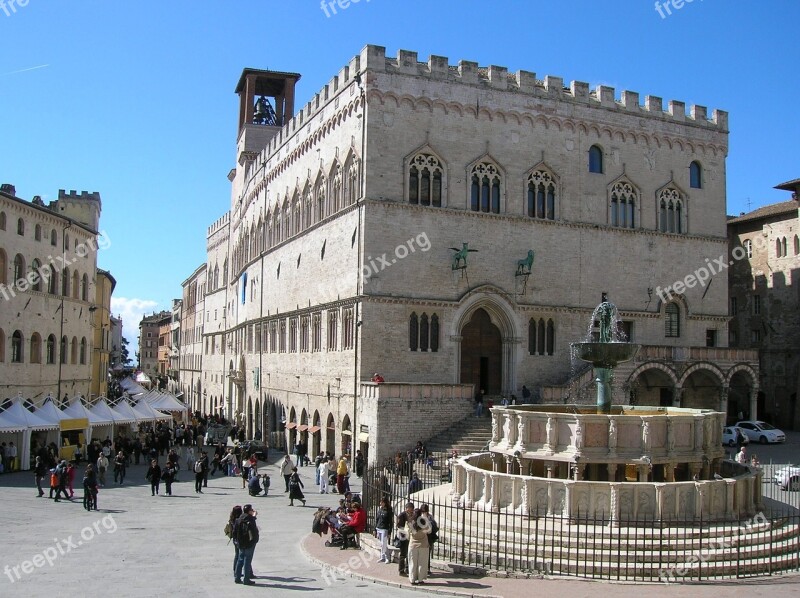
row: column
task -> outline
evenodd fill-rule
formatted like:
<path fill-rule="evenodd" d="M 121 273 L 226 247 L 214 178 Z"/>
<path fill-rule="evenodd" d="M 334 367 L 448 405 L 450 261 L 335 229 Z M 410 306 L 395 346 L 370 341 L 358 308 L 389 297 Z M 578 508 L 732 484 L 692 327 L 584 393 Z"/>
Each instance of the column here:
<path fill-rule="evenodd" d="M 509 475 L 513 475 L 515 473 L 514 470 L 514 457 L 510 455 L 506 455 L 505 457 L 506 463 L 505 473 Z"/>
<path fill-rule="evenodd" d="M 616 477 L 618 469 L 618 464 L 612 463 L 607 464 L 608 476 L 608 482 L 616 482 Z"/>
<path fill-rule="evenodd" d="M 727 386 L 723 386 L 720 391 L 720 398 L 719 411 L 727 415 L 728 411 L 729 387 Z"/>
<path fill-rule="evenodd" d="M 521 452 L 525 452 L 528 441 L 528 425 L 529 419 L 528 414 L 521 412 L 517 412 L 517 435 L 516 442 L 517 446 Z"/>
<path fill-rule="evenodd" d="M 637 477 L 639 482 L 647 482 L 649 477 L 650 469 L 650 465 L 645 464 L 643 465 L 637 465 Z"/>
<path fill-rule="evenodd" d="M 478 472 L 469 469 L 466 473 L 466 480 L 464 498 L 464 508 L 472 508 L 474 504 L 474 500 L 473 496 L 475 485 L 475 479 L 478 474 Z"/>
<path fill-rule="evenodd" d="M 674 472 L 675 470 L 674 463 L 665 463 L 664 466 L 664 470 L 665 482 L 675 482 Z"/>
<path fill-rule="evenodd" d="M 575 464 L 575 478 L 574 476 L 575 481 L 580 481 L 584 480 L 585 469 L 586 467 L 586 463 L 579 463 L 581 462 Z"/>
<path fill-rule="evenodd" d="M 553 454 L 557 446 L 558 440 L 557 420 L 553 415 L 547 417 L 546 430 L 546 450 L 549 454 Z"/>
<path fill-rule="evenodd" d="M 553 478 L 554 476 L 554 463 L 549 461 L 544 462 L 545 473 L 545 477 L 548 478 Z"/>
<path fill-rule="evenodd" d="M 700 463 L 689 463 L 688 465 L 690 476 L 692 480 L 700 480 L 701 467 L 702 467 Z"/>
<path fill-rule="evenodd" d="M 673 407 L 681 407 L 682 394 L 683 388 L 677 385 L 673 390 Z"/>
<path fill-rule="evenodd" d="M 757 386 L 751 391 L 750 398 L 750 413 L 749 420 L 756 420 L 762 415 L 757 413 L 757 398 L 759 390 Z"/>

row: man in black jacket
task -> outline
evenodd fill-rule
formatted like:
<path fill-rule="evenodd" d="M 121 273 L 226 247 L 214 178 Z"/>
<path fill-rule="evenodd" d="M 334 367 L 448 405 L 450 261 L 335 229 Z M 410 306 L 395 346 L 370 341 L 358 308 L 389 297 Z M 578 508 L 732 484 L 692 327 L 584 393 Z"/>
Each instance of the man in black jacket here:
<path fill-rule="evenodd" d="M 399 565 L 399 574 L 402 576 L 408 576 L 408 564 L 407 560 L 409 543 L 409 539 L 404 531 L 407 521 L 413 518 L 414 510 L 414 505 L 412 501 L 405 504 L 405 510 L 398 515 L 396 523 L 397 536 L 399 540 L 399 546 L 400 552 L 398 561 Z"/>
<path fill-rule="evenodd" d="M 259 540 L 259 532 L 256 521 L 256 517 L 257 513 L 249 503 L 243 506 L 243 513 L 237 521 L 234 527 L 233 533 L 238 542 L 239 554 L 234 573 L 236 584 L 254 585 L 256 583 L 252 579 L 252 563 L 255 547 Z M 244 579 L 242 579 L 242 573 L 244 573 Z"/>

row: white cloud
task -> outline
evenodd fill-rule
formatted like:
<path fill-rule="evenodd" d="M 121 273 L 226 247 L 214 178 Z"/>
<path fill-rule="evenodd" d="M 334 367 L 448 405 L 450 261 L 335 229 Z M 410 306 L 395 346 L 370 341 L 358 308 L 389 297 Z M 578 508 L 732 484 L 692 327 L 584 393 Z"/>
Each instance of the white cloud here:
<path fill-rule="evenodd" d="M 158 304 L 156 301 L 143 299 L 118 297 L 111 297 L 111 310 L 112 314 L 122 318 L 123 322 L 123 335 L 130 343 L 128 347 L 131 359 L 135 359 L 135 354 L 138 350 L 139 323 L 144 315 L 153 313 L 156 309 Z"/>

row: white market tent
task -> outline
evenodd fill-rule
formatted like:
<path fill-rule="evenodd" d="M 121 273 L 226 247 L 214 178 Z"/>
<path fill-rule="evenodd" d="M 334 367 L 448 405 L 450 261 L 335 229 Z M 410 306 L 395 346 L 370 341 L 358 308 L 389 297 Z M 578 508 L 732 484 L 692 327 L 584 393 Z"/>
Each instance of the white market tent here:
<path fill-rule="evenodd" d="M 127 400 L 120 400 L 112 409 L 112 411 L 125 419 L 137 424 L 142 421 L 147 421 L 133 410 L 130 404 Z"/>
<path fill-rule="evenodd" d="M 30 454 L 31 434 L 35 431 L 55 431 L 59 430 L 59 424 L 50 422 L 33 413 L 23 406 L 22 396 L 11 398 L 11 404 L 0 415 L 0 433 L 16 434 L 22 438 L 17 441 L 18 458 L 21 470 L 30 470 Z"/>
<path fill-rule="evenodd" d="M 155 422 L 159 420 L 166 421 L 173 419 L 171 415 L 160 412 L 155 409 L 146 401 L 140 399 L 132 408 L 134 413 L 143 418 L 139 421 Z"/>
<path fill-rule="evenodd" d="M 145 393 L 147 392 L 147 390 L 130 377 L 124 379 L 119 383 L 122 388 L 131 395 L 135 395 Z"/>
<path fill-rule="evenodd" d="M 152 407 L 159 410 L 173 412 L 179 412 L 184 413 L 188 411 L 188 407 L 173 396 L 169 394 L 158 391 L 153 391 L 142 398 Z"/>

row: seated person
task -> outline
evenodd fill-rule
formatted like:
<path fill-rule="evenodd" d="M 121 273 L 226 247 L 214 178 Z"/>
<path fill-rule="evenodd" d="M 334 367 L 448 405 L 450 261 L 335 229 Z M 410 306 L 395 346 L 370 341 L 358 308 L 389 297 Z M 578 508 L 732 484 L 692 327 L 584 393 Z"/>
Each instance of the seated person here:
<path fill-rule="evenodd" d="M 357 534 L 363 533 L 366 527 L 366 512 L 358 501 L 353 501 L 351 511 L 346 523 L 339 529 L 345 539 L 345 542 L 341 549 L 346 549 L 349 540 Z"/>
<path fill-rule="evenodd" d="M 371 379 L 372 382 L 377 383 L 379 384 L 384 382 L 385 381 L 383 377 L 378 373 L 376 372 Z"/>
<path fill-rule="evenodd" d="M 258 475 L 254 475 L 256 476 L 251 477 L 248 483 L 249 494 L 252 496 L 258 496 L 262 492 L 262 488 L 260 483 L 260 479 Z"/>

